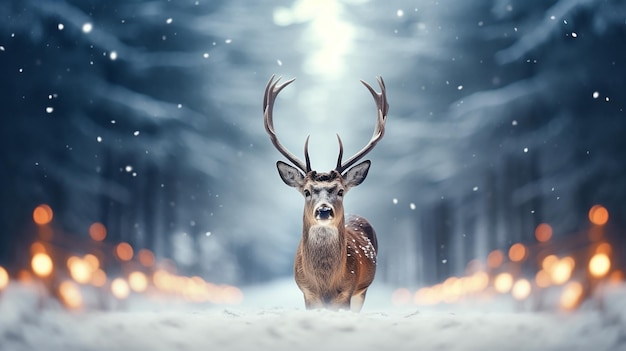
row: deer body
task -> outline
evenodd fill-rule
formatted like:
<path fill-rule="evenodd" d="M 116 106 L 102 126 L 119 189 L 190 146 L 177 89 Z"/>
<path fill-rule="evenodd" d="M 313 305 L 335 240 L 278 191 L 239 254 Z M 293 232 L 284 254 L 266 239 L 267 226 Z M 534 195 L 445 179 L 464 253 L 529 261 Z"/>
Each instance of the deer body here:
<path fill-rule="evenodd" d="M 383 91 L 379 94 L 365 82 L 362 83 L 369 89 L 377 104 L 378 110 L 378 120 L 371 140 L 365 147 L 346 162 L 342 162 L 343 148 L 341 140 L 338 135 L 340 150 L 336 168 L 327 173 L 321 173 L 311 170 L 308 152 L 308 136 L 305 145 L 306 165 L 281 145 L 274 131 L 272 113 L 274 100 L 279 92 L 293 80 L 277 86 L 278 80 L 274 82 L 273 77 L 267 85 L 264 103 L 265 127 L 274 145 L 295 167 L 281 161 L 276 162 L 281 179 L 288 185 L 297 189 L 305 198 L 302 237 L 297 250 L 294 265 L 295 282 L 303 293 L 307 309 L 315 308 L 350 309 L 356 312 L 360 311 L 365 298 L 367 289 L 374 279 L 376 268 L 377 238 L 374 230 L 367 220 L 358 216 L 350 216 L 346 219 L 343 206 L 343 197 L 352 188 L 362 183 L 367 175 L 371 164 L 369 160 L 353 165 L 374 147 L 384 134 L 384 128 L 388 107 L 383 80 L 377 79 Z"/>

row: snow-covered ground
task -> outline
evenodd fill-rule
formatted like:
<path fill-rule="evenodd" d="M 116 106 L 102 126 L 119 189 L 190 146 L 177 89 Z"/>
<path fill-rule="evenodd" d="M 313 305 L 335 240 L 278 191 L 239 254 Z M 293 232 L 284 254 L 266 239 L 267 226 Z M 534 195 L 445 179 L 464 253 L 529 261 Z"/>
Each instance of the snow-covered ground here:
<path fill-rule="evenodd" d="M 244 290 L 245 298 L 241 305 L 225 307 L 169 304 L 165 306 L 145 301 L 130 302 L 124 310 L 109 311 L 69 312 L 52 304 L 40 307 L 33 289 L 12 285 L 0 295 L 0 351 L 39 350 L 321 350 L 571 350 L 626 350 L 626 287 L 617 287 L 608 292 L 605 312 L 592 308 L 584 308 L 572 313 L 549 313 L 517 312 L 513 309 L 489 304 L 480 308 L 453 306 L 426 308 L 409 305 L 401 308 L 390 304 L 390 289 L 373 287 L 362 313 L 319 311 L 304 311 L 299 292 L 292 281 L 286 280 L 264 286 Z"/>

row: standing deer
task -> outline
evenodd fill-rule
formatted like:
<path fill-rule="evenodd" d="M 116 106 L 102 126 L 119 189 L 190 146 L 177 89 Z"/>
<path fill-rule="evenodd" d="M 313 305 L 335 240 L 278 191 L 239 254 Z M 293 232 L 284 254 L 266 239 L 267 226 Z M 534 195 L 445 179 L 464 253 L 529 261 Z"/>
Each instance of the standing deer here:
<path fill-rule="evenodd" d="M 362 183 L 366 177 L 371 164 L 369 160 L 354 165 L 375 147 L 376 143 L 383 137 L 388 109 L 385 86 L 382 77 L 377 77 L 382 93 L 376 92 L 368 83 L 361 81 L 373 96 L 377 106 L 377 121 L 372 138 L 366 146 L 346 161 L 342 163 L 343 145 L 338 133 L 339 153 L 336 168 L 327 173 L 319 173 L 311 169 L 308 148 L 309 136 L 304 144 L 305 164 L 280 143 L 275 132 L 273 122 L 273 108 L 275 100 L 280 91 L 295 80 L 293 79 L 279 85 L 280 77 L 275 82 L 273 75 L 266 87 L 263 106 L 265 128 L 277 150 L 295 166 L 277 160 L 277 166 L 280 177 L 287 185 L 296 188 L 305 198 L 302 237 L 297 250 L 294 265 L 295 281 L 304 295 L 306 308 L 350 309 L 354 312 L 359 312 L 363 305 L 367 289 L 374 279 L 376 267 L 376 258 L 378 245 L 375 231 L 367 220 L 359 216 L 344 217 L 343 198 L 350 189 Z"/>

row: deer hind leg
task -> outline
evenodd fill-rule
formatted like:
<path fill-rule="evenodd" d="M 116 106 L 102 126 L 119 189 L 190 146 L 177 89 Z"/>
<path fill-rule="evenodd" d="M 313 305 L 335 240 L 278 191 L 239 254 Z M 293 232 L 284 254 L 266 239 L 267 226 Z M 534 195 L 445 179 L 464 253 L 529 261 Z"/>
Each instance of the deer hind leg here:
<path fill-rule="evenodd" d="M 360 312 L 363 306 L 366 295 L 366 293 L 367 289 L 364 289 L 359 292 L 357 292 L 353 295 L 352 296 L 350 302 L 351 311 L 356 313 Z"/>

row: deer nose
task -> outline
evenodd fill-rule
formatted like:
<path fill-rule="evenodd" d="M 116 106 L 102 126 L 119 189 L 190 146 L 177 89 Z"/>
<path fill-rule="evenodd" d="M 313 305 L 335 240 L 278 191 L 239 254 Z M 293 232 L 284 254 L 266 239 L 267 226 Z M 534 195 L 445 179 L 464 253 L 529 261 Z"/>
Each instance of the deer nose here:
<path fill-rule="evenodd" d="M 333 218 L 334 216 L 334 212 L 333 208 L 328 205 L 324 204 L 318 206 L 315 211 L 315 216 L 317 220 L 329 220 Z"/>

